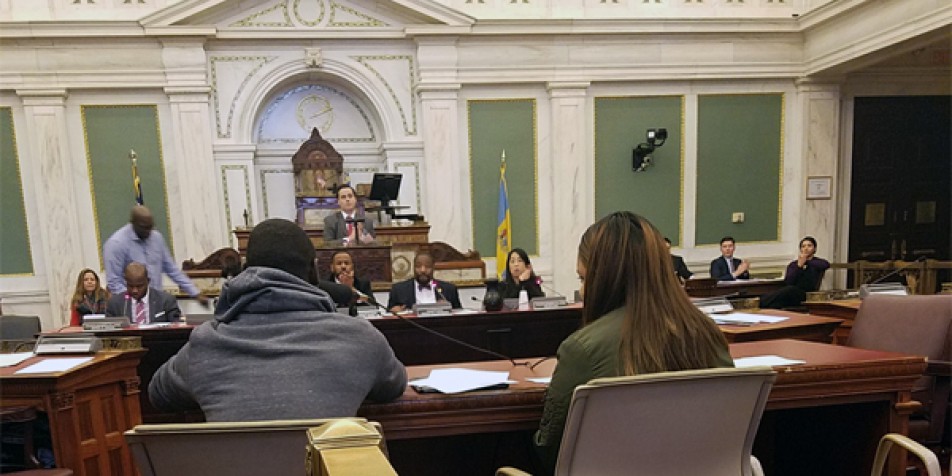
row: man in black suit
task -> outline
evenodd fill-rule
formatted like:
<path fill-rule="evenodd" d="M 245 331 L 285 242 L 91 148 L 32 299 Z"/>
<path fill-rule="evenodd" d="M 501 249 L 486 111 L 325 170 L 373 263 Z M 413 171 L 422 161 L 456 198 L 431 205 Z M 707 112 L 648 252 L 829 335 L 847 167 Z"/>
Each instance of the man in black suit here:
<path fill-rule="evenodd" d="M 675 273 L 682 282 L 690 278 L 694 275 L 687 267 L 682 257 L 672 254 L 671 257 Z M 665 237 L 664 238 L 668 251 L 670 252 L 671 246 L 671 242 L 669 238 Z"/>
<path fill-rule="evenodd" d="M 338 250 L 333 254 L 330 266 L 330 271 L 329 280 L 358 291 L 367 296 L 372 294 L 371 284 L 369 280 L 361 279 L 355 275 L 355 268 L 351 254 L 345 250 Z"/>
<path fill-rule="evenodd" d="M 731 281 L 739 279 L 750 279 L 749 270 L 749 262 L 733 257 L 735 246 L 735 240 L 729 236 L 725 236 L 720 242 L 720 248 L 722 256 L 712 261 L 710 267 L 710 276 L 719 281 Z"/>
<path fill-rule="evenodd" d="M 414 260 L 414 278 L 394 284 L 390 291 L 387 308 L 392 312 L 398 312 L 410 308 L 417 303 L 433 303 L 447 301 L 451 304 L 452 308 L 462 308 L 456 287 L 450 283 L 433 279 L 434 261 L 432 256 L 424 251 L 417 254 Z"/>
<path fill-rule="evenodd" d="M 337 197 L 340 211 L 328 216 L 324 220 L 323 236 L 325 241 L 342 241 L 346 244 L 355 243 L 359 237 L 359 242 L 371 242 L 375 239 L 374 224 L 371 217 L 357 210 L 357 200 L 354 188 L 349 185 L 342 185 L 337 191 Z M 354 223 L 355 219 L 363 219 Z"/>
<path fill-rule="evenodd" d="M 126 289 L 126 293 L 116 293 L 107 301 L 106 310 L 106 317 L 129 317 L 132 324 L 146 324 L 154 322 L 174 322 L 179 321 L 182 313 L 174 296 L 159 289 L 150 287 L 150 280 L 146 266 L 142 263 L 132 262 L 125 267 L 124 274 Z"/>

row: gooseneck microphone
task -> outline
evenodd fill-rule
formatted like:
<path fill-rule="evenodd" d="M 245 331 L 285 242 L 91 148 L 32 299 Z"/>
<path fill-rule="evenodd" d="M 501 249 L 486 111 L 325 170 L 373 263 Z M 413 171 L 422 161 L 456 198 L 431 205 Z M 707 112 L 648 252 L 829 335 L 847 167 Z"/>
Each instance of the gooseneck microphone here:
<path fill-rule="evenodd" d="M 131 322 L 132 321 L 132 317 L 130 313 L 129 306 L 130 308 L 130 295 L 127 291 L 124 296 L 124 305 L 122 315 L 129 318 Z"/>
<path fill-rule="evenodd" d="M 926 256 L 922 255 L 915 260 L 895 269 L 892 271 L 876 279 L 869 283 L 865 283 L 868 285 L 874 285 L 879 283 L 886 279 L 899 273 L 913 266 L 913 265 L 926 259 Z"/>
<path fill-rule="evenodd" d="M 385 308 L 375 300 L 376 299 L 367 301 L 383 310 L 385 314 L 395 317 L 419 329 L 446 340 L 465 347 L 491 356 L 509 361 L 514 366 L 530 366 L 529 362 L 518 362 L 511 357 L 501 353 L 479 347 L 439 332 L 415 322 L 415 319 L 409 319 Z M 363 294 L 355 290 L 358 295 Z"/>

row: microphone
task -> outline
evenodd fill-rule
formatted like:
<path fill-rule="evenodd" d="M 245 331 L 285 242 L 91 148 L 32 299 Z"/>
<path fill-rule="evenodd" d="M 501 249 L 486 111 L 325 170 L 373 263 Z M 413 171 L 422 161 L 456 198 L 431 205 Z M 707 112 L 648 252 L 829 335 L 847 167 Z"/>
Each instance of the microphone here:
<path fill-rule="evenodd" d="M 379 304 L 376 300 L 372 295 L 368 295 L 362 292 L 355 288 L 352 289 L 354 294 L 361 298 L 365 299 L 367 302 L 375 306 L 383 308 L 383 306 Z"/>
<path fill-rule="evenodd" d="M 431 286 L 434 290 L 436 292 L 434 293 L 438 295 L 438 300 L 441 299 L 444 301 L 449 302 L 444 296 L 441 288 L 438 284 L 436 280 L 431 280 Z"/>
<path fill-rule="evenodd" d="M 550 291 L 559 297 L 565 298 L 568 302 L 568 298 L 563 294 L 554 289 L 554 288 L 544 285 L 542 280 L 540 278 L 537 283 L 543 288 L 548 291 Z"/>
<path fill-rule="evenodd" d="M 501 353 L 479 347 L 439 332 L 415 322 L 415 319 L 409 319 L 385 308 L 374 300 L 371 303 L 383 310 L 385 314 L 395 317 L 417 328 L 436 336 L 465 347 L 491 356 L 509 361 L 514 366 L 530 366 L 529 362 L 517 362 L 513 358 Z M 476 299 L 474 295 L 473 299 Z"/>
<path fill-rule="evenodd" d="M 124 295 L 125 300 L 122 315 L 130 318 L 130 322 L 132 319 L 132 317 L 129 312 L 130 300 L 130 296 L 128 292 Z"/>
<path fill-rule="evenodd" d="M 873 285 L 877 284 L 890 277 L 896 275 L 896 274 L 913 266 L 913 265 L 926 259 L 926 256 L 922 255 L 912 262 L 910 262 L 903 266 L 899 267 L 892 271 L 876 279 L 869 283 L 865 283 L 868 285 Z"/>

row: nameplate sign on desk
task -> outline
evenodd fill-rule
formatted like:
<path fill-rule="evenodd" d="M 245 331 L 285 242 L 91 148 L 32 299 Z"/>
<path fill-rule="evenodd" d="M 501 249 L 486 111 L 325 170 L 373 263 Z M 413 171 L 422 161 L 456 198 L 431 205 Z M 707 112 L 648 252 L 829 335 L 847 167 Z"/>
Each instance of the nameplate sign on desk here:
<path fill-rule="evenodd" d="M 530 300 L 530 305 L 532 309 L 549 309 L 568 305 L 565 297 L 537 297 Z"/>
<path fill-rule="evenodd" d="M 699 310 L 705 314 L 709 314 L 729 312 L 733 311 L 734 307 L 725 297 L 716 297 L 712 298 L 695 298 L 691 300 Z"/>
<path fill-rule="evenodd" d="M 448 315 L 452 313 L 452 309 L 450 304 L 445 302 L 433 303 L 430 304 L 418 303 L 413 306 L 413 310 L 418 317 L 431 317 Z"/>
<path fill-rule="evenodd" d="M 88 314 L 84 319 L 82 326 L 84 330 L 95 331 L 104 331 L 121 329 L 130 325 L 129 319 L 125 317 L 112 317 L 90 318 Z"/>
<path fill-rule="evenodd" d="M 34 353 L 38 355 L 49 354 L 65 354 L 88 353 L 94 353 L 98 351 L 102 348 L 102 343 L 100 339 L 93 335 L 73 334 L 65 336 L 49 335 L 41 336 L 34 347 Z"/>
<path fill-rule="evenodd" d="M 787 317 L 758 314 L 736 312 L 727 314 L 707 314 L 719 325 L 728 325 L 749 326 L 762 323 L 774 324 L 787 320 Z"/>

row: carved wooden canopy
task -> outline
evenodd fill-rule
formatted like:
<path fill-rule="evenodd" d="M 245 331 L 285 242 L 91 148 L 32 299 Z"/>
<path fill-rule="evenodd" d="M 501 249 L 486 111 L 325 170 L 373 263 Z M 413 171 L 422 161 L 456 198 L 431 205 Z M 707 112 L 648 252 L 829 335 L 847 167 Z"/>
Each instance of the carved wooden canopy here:
<path fill-rule="evenodd" d="M 297 197 L 332 197 L 336 195 L 337 187 L 344 182 L 343 178 L 343 158 L 329 142 L 322 138 L 317 128 L 313 128 L 310 138 L 303 143 L 291 159 L 295 180 L 295 193 Z"/>

